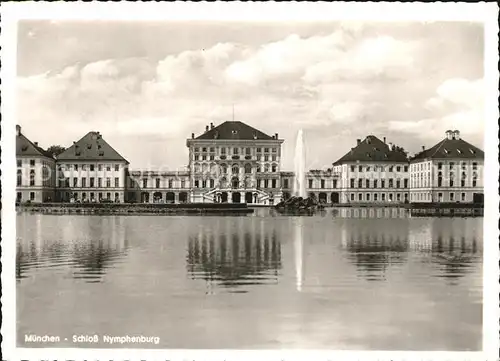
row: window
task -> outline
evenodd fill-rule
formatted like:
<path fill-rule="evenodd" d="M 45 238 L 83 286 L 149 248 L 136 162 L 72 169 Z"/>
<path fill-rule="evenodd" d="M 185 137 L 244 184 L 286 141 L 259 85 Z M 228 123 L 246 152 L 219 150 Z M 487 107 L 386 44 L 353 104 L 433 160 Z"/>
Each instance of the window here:
<path fill-rule="evenodd" d="M 308 181 L 309 188 L 313 188 L 313 181 L 314 180 L 310 179 Z"/>
<path fill-rule="evenodd" d="M 207 183 L 206 180 L 202 180 L 202 188 L 206 188 L 207 187 Z"/>
<path fill-rule="evenodd" d="M 95 168 L 94 164 L 91 164 L 90 167 L 90 171 L 94 171 L 95 169 L 93 168 Z"/>
<path fill-rule="evenodd" d="M 393 179 L 389 179 L 389 186 L 388 184 L 389 188 L 393 188 Z"/>
<path fill-rule="evenodd" d="M 30 201 L 36 200 L 35 199 L 35 192 L 30 192 Z"/>
<path fill-rule="evenodd" d="M 83 186 L 85 189 L 86 185 L 86 181 L 87 179 L 86 178 L 82 178 L 81 181 L 82 188 Z"/>
<path fill-rule="evenodd" d="M 378 181 L 376 178 L 373 183 L 373 188 L 377 188 L 378 182 Z"/>
<path fill-rule="evenodd" d="M 381 195 L 381 200 L 384 201 L 386 200 L 386 195 L 387 194 L 383 193 Z"/>
<path fill-rule="evenodd" d="M 370 193 L 366 194 L 366 201 L 370 201 L 370 194 L 368 194 Z"/>
<path fill-rule="evenodd" d="M 269 153 L 269 148 L 264 148 L 264 153 Z"/>
<path fill-rule="evenodd" d="M 321 179 L 320 184 L 321 182 L 321 187 L 322 189 L 325 188 L 325 180 L 323 179 Z"/>
<path fill-rule="evenodd" d="M 353 193 L 351 193 L 350 197 L 351 201 L 354 201 L 355 197 Z"/>
<path fill-rule="evenodd" d="M 73 187 L 77 187 L 78 183 L 78 178 L 74 177 L 76 178 L 73 178 Z"/>
<path fill-rule="evenodd" d="M 20 167 L 22 167 L 22 160 L 17 160 L 17 165 L 18 169 Z"/>
<path fill-rule="evenodd" d="M 363 171 L 363 167 L 362 166 L 358 166 L 358 171 L 361 172 Z"/>
<path fill-rule="evenodd" d="M 168 181 L 168 188 L 173 188 L 173 181 L 174 180 L 170 179 Z"/>
<path fill-rule="evenodd" d="M 207 152 L 207 148 L 205 147 L 203 147 L 202 150 L 202 152 Z"/>
<path fill-rule="evenodd" d="M 90 199 L 93 200 L 94 198 L 94 194 L 92 191 L 90 194 Z"/>
<path fill-rule="evenodd" d="M 455 199 L 455 192 L 454 194 L 453 192 L 449 194 L 450 203 L 451 201 L 452 203 Z"/>
<path fill-rule="evenodd" d="M 238 174 L 239 172 L 239 167 L 237 165 L 233 165 L 232 168 L 232 174 Z"/>
<path fill-rule="evenodd" d="M 397 172 L 400 172 L 401 171 L 401 167 L 399 166 L 397 166 L 396 169 Z"/>
<path fill-rule="evenodd" d="M 399 178 L 396 182 L 396 188 L 400 188 L 400 181 Z"/>
<path fill-rule="evenodd" d="M 477 170 L 477 162 L 473 162 L 472 164 L 472 168 L 473 170 Z"/>
<path fill-rule="evenodd" d="M 271 168 L 272 168 L 272 172 L 276 172 L 277 170 L 277 166 L 273 164 Z"/>
<path fill-rule="evenodd" d="M 206 155 L 202 155 L 202 160 L 207 160 L 207 156 Z"/>
<path fill-rule="evenodd" d="M 19 169 L 17 171 L 17 186 L 21 186 L 22 184 L 22 171 L 23 170 Z"/>
<path fill-rule="evenodd" d="M 227 148 L 223 147 L 219 150 L 221 151 L 221 155 L 225 155 L 226 153 L 226 149 Z"/>
<path fill-rule="evenodd" d="M 249 163 L 245 164 L 245 174 L 249 174 L 253 171 L 252 170 L 251 164 L 247 164 Z"/>
<path fill-rule="evenodd" d="M 289 186 L 289 182 L 288 184 L 289 180 L 288 179 L 284 179 L 283 182 L 283 186 L 284 188 L 288 188 Z"/>
<path fill-rule="evenodd" d="M 454 174 L 452 171 L 450 174 L 449 186 L 452 187 L 454 186 Z"/>
<path fill-rule="evenodd" d="M 119 171 L 119 164 L 116 164 L 114 168 L 115 168 L 115 171 Z"/>
<path fill-rule="evenodd" d="M 269 161 L 269 156 L 267 155 L 264 156 L 264 161 Z"/>
<path fill-rule="evenodd" d="M 351 178 L 350 181 L 350 188 L 354 188 L 355 186 L 355 179 Z"/>
<path fill-rule="evenodd" d="M 408 172 L 408 166 L 404 166 L 404 172 Z"/>
<path fill-rule="evenodd" d="M 443 199 L 443 193 L 439 192 L 441 193 L 438 193 L 438 200 L 440 203 Z"/>
<path fill-rule="evenodd" d="M 358 188 L 362 188 L 362 179 L 358 179 Z"/>
<path fill-rule="evenodd" d="M 277 148 L 272 148 L 272 153 L 276 153 L 277 152 Z"/>
<path fill-rule="evenodd" d="M 34 186 L 35 184 L 35 172 L 34 170 L 30 170 L 30 186 Z"/>
<path fill-rule="evenodd" d="M 106 197 L 109 201 L 111 198 L 111 193 L 107 192 L 109 193 L 106 193 Z"/>
<path fill-rule="evenodd" d="M 82 164 L 81 167 L 82 170 L 86 170 L 86 164 Z"/>
<path fill-rule="evenodd" d="M 156 184 L 156 188 L 160 188 L 160 180 L 158 177 L 156 180 L 155 178 Z M 117 178 L 114 179 L 117 180 Z"/>
<path fill-rule="evenodd" d="M 247 155 L 251 155 L 251 148 L 246 148 L 245 151 L 246 156 Z"/>
<path fill-rule="evenodd" d="M 361 201 L 362 201 L 362 193 L 359 193 L 358 196 L 358 200 Z"/>
<path fill-rule="evenodd" d="M 404 188 L 408 188 L 408 179 L 404 179 Z"/>
<path fill-rule="evenodd" d="M 184 189 L 185 187 L 185 180 L 181 180 L 181 188 Z"/>
<path fill-rule="evenodd" d="M 111 171 L 111 165 L 106 165 L 106 171 Z"/>
<path fill-rule="evenodd" d="M 393 166 L 389 166 L 389 172 L 393 172 Z"/>
<path fill-rule="evenodd" d="M 401 194 L 399 193 L 397 193 L 396 198 L 397 196 L 397 200 L 398 202 L 401 201 Z"/>
<path fill-rule="evenodd" d="M 239 151 L 239 148 L 233 148 L 233 153 L 234 155 L 238 155 Z"/>
<path fill-rule="evenodd" d="M 262 148 L 257 148 L 257 153 L 261 153 L 262 152 Z"/>
<path fill-rule="evenodd" d="M 371 168 L 370 166 L 367 166 L 366 171 L 369 172 L 370 172 Z"/>
<path fill-rule="evenodd" d="M 216 159 L 215 158 L 214 155 L 210 155 L 209 159 L 212 160 Z"/>
<path fill-rule="evenodd" d="M 381 180 L 381 188 L 385 188 L 385 180 Z"/>
<path fill-rule="evenodd" d="M 355 166 L 352 165 L 350 168 L 351 168 L 351 172 L 354 172 L 355 170 Z"/>
<path fill-rule="evenodd" d="M 333 187 L 331 188 L 335 188 L 333 189 L 337 188 L 337 180 L 333 180 Z"/>
<path fill-rule="evenodd" d="M 465 179 L 461 179 L 461 187 L 465 187 Z"/>
<path fill-rule="evenodd" d="M 375 202 L 378 201 L 378 195 L 376 192 L 374 195 L 374 200 Z"/>
<path fill-rule="evenodd" d="M 370 181 L 371 180 L 367 179 L 366 178 L 365 183 L 366 188 L 370 188 Z"/>
<path fill-rule="evenodd" d="M 273 160 L 271 161 L 276 161 L 277 160 L 277 156 L 276 155 L 272 155 L 271 159 Z"/>
<path fill-rule="evenodd" d="M 30 165 L 31 167 L 35 166 L 35 160 L 30 160 Z"/>
<path fill-rule="evenodd" d="M 95 181 L 95 178 L 91 177 L 90 180 L 90 186 L 91 188 L 95 187 L 95 183 L 94 185 Z"/>
<path fill-rule="evenodd" d="M 440 171 L 438 174 L 438 187 L 442 187 L 443 186 L 442 182 L 443 178 L 442 180 L 442 174 Z"/>
<path fill-rule="evenodd" d="M 215 148 L 214 147 L 210 147 L 210 152 L 213 153 L 215 152 Z"/>
<path fill-rule="evenodd" d="M 198 155 L 194 155 L 194 160 L 197 161 L 199 160 L 199 156 Z"/>
<path fill-rule="evenodd" d="M 272 188 L 276 188 L 276 183 L 277 185 L 276 180 L 277 179 L 273 179 L 271 180 L 272 186 Z"/>
<path fill-rule="evenodd" d="M 259 178 L 257 181 L 257 188 L 260 188 L 261 186 L 261 181 Z"/>
<path fill-rule="evenodd" d="M 461 193 L 461 201 L 465 201 L 466 199 L 466 194 L 465 193 Z"/>
<path fill-rule="evenodd" d="M 143 179 L 143 188 L 147 188 L 148 186 L 148 180 L 147 179 Z"/>
<path fill-rule="evenodd" d="M 98 164 L 98 171 L 102 171 L 102 164 Z"/>
<path fill-rule="evenodd" d="M 462 170 L 466 170 L 466 162 L 462 162 L 461 164 L 461 168 Z"/>
<path fill-rule="evenodd" d="M 449 165 L 450 170 L 453 170 L 454 168 L 454 162 L 450 162 Z"/>
<path fill-rule="evenodd" d="M 389 201 L 393 201 L 393 194 L 391 193 L 389 193 L 388 198 Z"/>
<path fill-rule="evenodd" d="M 439 162 L 438 165 L 438 170 L 441 170 L 443 165 L 443 163 Z"/>
<path fill-rule="evenodd" d="M 195 188 L 199 188 L 199 181 L 197 178 L 194 182 L 194 184 Z"/>
<path fill-rule="evenodd" d="M 119 187 L 119 179 L 120 178 L 116 177 L 114 179 L 114 187 L 117 188 Z"/>
<path fill-rule="evenodd" d="M 264 179 L 264 188 L 268 188 L 269 186 L 269 180 L 268 179 Z"/>

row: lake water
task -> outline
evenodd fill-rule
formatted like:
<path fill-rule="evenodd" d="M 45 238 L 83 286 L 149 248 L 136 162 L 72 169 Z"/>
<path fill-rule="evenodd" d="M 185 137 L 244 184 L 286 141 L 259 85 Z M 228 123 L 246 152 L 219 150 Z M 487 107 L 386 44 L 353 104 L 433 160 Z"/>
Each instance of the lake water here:
<path fill-rule="evenodd" d="M 275 215 L 271 209 L 257 209 L 255 215 L 235 217 L 199 216 L 104 216 L 19 214 L 17 220 L 17 334 L 19 347 L 48 346 L 24 342 L 27 334 L 60 336 L 62 341 L 51 347 L 103 347 L 269 349 L 294 348 L 372 350 L 480 350 L 482 337 L 482 218 L 409 218 L 405 210 L 387 209 L 335 209 L 309 217 L 291 217 Z M 158 343 L 110 345 L 102 341 L 104 336 L 156 336 Z M 99 335 L 99 343 L 72 343 L 72 335 Z"/>

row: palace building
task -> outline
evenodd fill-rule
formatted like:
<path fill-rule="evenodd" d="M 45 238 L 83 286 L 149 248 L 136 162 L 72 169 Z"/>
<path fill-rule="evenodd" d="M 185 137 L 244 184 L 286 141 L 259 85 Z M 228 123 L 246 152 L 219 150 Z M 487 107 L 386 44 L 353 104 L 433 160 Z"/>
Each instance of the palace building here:
<path fill-rule="evenodd" d="M 206 126 L 204 133 L 196 137 L 193 132 L 186 144 L 189 149 L 189 165 L 191 189 L 190 194 L 190 202 L 219 202 L 261 204 L 272 204 L 281 201 L 282 191 L 280 181 L 281 145 L 284 141 L 277 134 L 270 136 L 240 121 L 227 121 L 217 126 L 212 123 Z"/>
<path fill-rule="evenodd" d="M 340 203 L 403 203 L 409 201 L 409 166 L 406 152 L 402 148 L 386 142 L 385 136 L 383 141 L 373 135 L 369 135 L 363 141 L 357 139 L 357 145 L 333 164 L 333 171 L 341 175 L 340 181 L 336 184 L 338 188 Z"/>
<path fill-rule="evenodd" d="M 38 145 L 38 143 L 30 141 L 21 131 L 21 127 L 17 124 L 16 129 L 16 150 L 17 172 L 16 195 L 16 202 L 24 202 L 29 201 L 35 203 L 54 201 L 56 185 L 55 178 L 55 169 L 56 161 L 52 155 Z"/>
<path fill-rule="evenodd" d="M 458 130 L 447 130 L 444 139 L 429 149 L 423 147 L 422 151 L 410 159 L 410 201 L 416 203 L 445 202 L 482 203 L 484 198 L 483 179 L 484 152 L 461 138 Z"/>
<path fill-rule="evenodd" d="M 152 203 L 186 203 L 190 201 L 189 192 L 191 187 L 190 182 L 190 175 L 188 171 L 167 172 L 159 171 L 139 171 L 130 171 L 128 177 L 128 184 L 127 193 L 129 202 Z"/>
<path fill-rule="evenodd" d="M 126 201 L 125 197 L 126 189 L 126 181 L 129 162 L 104 140 L 99 132 L 92 131 L 77 141 L 57 157 L 58 186 L 57 191 L 57 199 L 64 202 L 79 201 L 84 202 L 88 201 L 93 202 L 103 201 L 122 202 Z"/>

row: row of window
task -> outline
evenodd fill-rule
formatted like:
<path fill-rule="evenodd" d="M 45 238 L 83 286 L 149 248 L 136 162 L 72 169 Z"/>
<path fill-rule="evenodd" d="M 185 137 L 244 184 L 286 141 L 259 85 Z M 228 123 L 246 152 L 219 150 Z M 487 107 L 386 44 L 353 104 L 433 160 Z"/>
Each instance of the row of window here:
<path fill-rule="evenodd" d="M 156 188 L 162 188 L 161 185 L 161 180 L 160 178 L 156 178 L 155 180 L 155 184 Z M 174 184 L 172 179 L 168 179 L 167 184 L 167 188 L 174 188 L 173 186 Z M 148 188 L 148 179 L 144 179 L 143 178 L 142 183 L 143 188 Z M 181 180 L 181 188 L 185 188 L 185 181 L 183 180 Z"/>
<path fill-rule="evenodd" d="M 87 165 L 88 164 L 70 164 L 70 165 L 63 166 L 65 165 L 59 165 L 58 168 L 59 171 L 70 170 L 78 171 L 80 169 L 84 171 L 87 170 Z M 114 171 L 119 171 L 120 169 L 120 165 L 116 164 L 113 166 L 109 164 L 97 164 L 97 171 L 101 171 L 104 169 L 107 171 L 111 171 L 114 167 Z M 96 170 L 96 165 L 94 164 L 90 164 L 89 163 L 88 168 L 91 172 Z"/>
<path fill-rule="evenodd" d="M 261 173 L 263 169 L 265 173 L 271 172 L 273 173 L 278 172 L 278 164 L 265 164 L 264 167 L 257 165 L 256 170 L 257 173 Z M 209 171 L 209 164 L 202 164 L 201 166 L 198 164 L 194 164 L 194 173 L 207 172 Z M 252 174 L 252 165 L 247 163 L 243 168 L 245 174 Z M 241 168 L 237 165 L 233 165 L 231 168 L 231 174 L 239 174 Z M 228 174 L 228 167 L 225 163 L 220 166 L 220 170 L 222 174 Z M 212 173 L 216 173 L 217 166 L 212 165 L 211 169 Z"/>
<path fill-rule="evenodd" d="M 256 179 L 256 189 L 263 188 L 277 188 L 279 183 L 277 179 Z M 215 188 L 215 179 L 202 180 L 194 179 L 194 188 Z M 239 188 L 241 182 L 237 179 L 233 179 L 229 185 L 233 188 Z M 246 188 L 253 188 L 253 180 L 248 179 L 243 182 Z M 221 188 L 226 188 L 228 184 L 226 181 L 221 181 Z"/>
<path fill-rule="evenodd" d="M 387 194 L 387 199 L 386 197 L 386 193 L 372 193 L 374 194 L 368 193 L 358 193 L 357 200 L 358 201 L 364 201 L 369 202 L 373 201 L 375 202 L 379 201 L 383 202 L 387 201 L 392 202 L 392 201 L 401 202 L 404 198 L 405 202 L 408 198 L 408 194 L 405 193 L 403 198 L 401 194 L 402 193 L 396 193 L 395 198 L 393 193 L 391 193 Z M 356 197 L 354 193 L 350 193 L 350 201 L 356 201 Z"/>
<path fill-rule="evenodd" d="M 358 172 L 364 172 L 377 171 L 384 172 L 382 171 L 395 172 L 393 171 L 399 172 L 403 171 L 404 172 L 408 172 L 408 167 L 407 165 L 403 166 L 378 166 L 380 165 L 374 166 L 364 166 L 360 165 L 358 166 L 352 165 L 350 166 L 351 172 L 355 172 L 357 167 Z"/>
<path fill-rule="evenodd" d="M 201 161 L 211 160 L 211 161 L 215 160 L 215 156 L 213 155 L 204 155 L 195 154 L 194 156 L 194 160 L 197 161 L 203 160 Z M 277 161 L 277 156 L 272 154 L 270 159 L 269 155 L 265 155 L 262 157 L 261 155 L 257 155 L 256 158 L 257 161 L 263 161 L 261 160 L 267 161 L 271 160 L 272 161 Z"/>
<path fill-rule="evenodd" d="M 448 166 L 450 170 L 454 169 L 455 165 L 455 163 L 454 162 L 450 162 L 449 161 Z M 438 162 L 437 165 L 438 170 L 444 169 L 443 168 L 443 162 Z M 472 164 L 472 168 L 473 170 L 477 170 L 478 163 L 477 162 L 473 162 Z M 466 162 L 462 162 L 461 165 L 462 170 L 465 170 L 466 168 L 467 163 Z"/>
<path fill-rule="evenodd" d="M 112 183 L 112 178 L 98 178 L 90 177 L 88 187 L 90 188 L 99 187 L 97 188 L 105 187 L 110 188 Z M 83 188 L 87 188 L 87 178 L 81 178 L 79 183 L 78 178 L 74 177 L 72 180 L 72 187 L 77 187 L 79 186 Z M 60 183 L 64 184 L 64 187 L 70 187 L 70 178 L 65 178 L 64 181 L 60 181 Z M 115 188 L 119 187 L 119 178 L 115 176 L 114 181 L 114 186 Z M 97 184 L 95 183 L 97 178 Z"/>
<path fill-rule="evenodd" d="M 220 147 L 220 154 L 228 154 L 232 150 L 231 154 L 235 155 L 239 155 L 241 150 L 241 154 L 251 155 L 251 148 L 247 147 L 248 148 L 231 147 L 233 148 L 225 147 Z M 271 148 L 267 147 L 261 148 L 263 147 L 257 147 L 256 150 L 257 153 L 277 153 L 278 148 L 274 147 Z M 215 153 L 215 147 L 194 147 L 194 152 L 197 153 L 201 151 L 203 153 Z"/>
<path fill-rule="evenodd" d="M 439 177 L 438 176 L 437 187 L 444 187 L 445 185 L 443 181 L 443 178 Z M 450 179 L 448 183 L 449 188 L 450 187 L 454 187 L 459 183 L 455 183 L 453 179 Z M 461 179 L 460 182 L 460 186 L 462 187 L 466 187 L 466 181 L 465 179 Z M 477 185 L 477 180 L 475 177 L 472 181 L 472 187 L 476 187 Z"/>
<path fill-rule="evenodd" d="M 411 201 L 432 201 L 432 195 L 429 193 L 412 193 L 410 196 Z M 458 200 L 458 198 L 454 192 L 450 192 L 448 196 L 448 200 L 452 202 L 454 202 Z M 466 202 L 466 193 L 462 192 L 461 194 L 460 192 L 460 201 L 464 202 L 465 200 Z M 442 192 L 438 193 L 438 201 L 442 202 L 443 200 L 444 202 L 444 196 Z"/>
<path fill-rule="evenodd" d="M 98 192 L 97 195 L 97 200 L 101 200 L 105 199 L 107 200 L 111 200 L 111 197 L 112 193 L 108 192 L 107 192 L 104 197 L 104 192 Z M 71 195 L 68 193 L 66 193 L 66 197 L 69 197 L 74 199 L 75 201 L 79 199 L 79 194 L 75 193 Z M 96 200 L 95 195 L 96 195 L 94 192 L 89 192 L 89 198 L 92 202 L 92 200 Z M 82 191 L 81 196 L 81 200 L 85 200 L 87 199 L 87 193 Z M 118 200 L 120 198 L 118 192 L 114 192 L 114 200 Z"/>
<path fill-rule="evenodd" d="M 30 159 L 29 161 L 29 165 L 32 167 L 34 167 L 36 162 L 34 159 Z M 17 159 L 17 166 L 18 168 L 22 167 L 22 159 Z"/>
<path fill-rule="evenodd" d="M 357 186 L 357 188 L 378 188 L 379 183 L 377 179 L 373 180 L 373 182 L 370 181 L 370 179 L 358 179 Z M 395 183 L 393 179 L 389 179 L 388 182 L 388 188 L 394 188 L 394 184 L 395 184 L 395 188 L 401 188 L 401 180 L 397 179 Z M 355 179 L 350 178 L 350 188 L 355 188 L 356 184 Z M 380 180 L 380 188 L 385 188 L 386 184 L 385 179 L 381 179 L 383 180 Z M 403 182 L 403 186 L 404 188 L 408 188 L 408 179 L 404 179 Z"/>

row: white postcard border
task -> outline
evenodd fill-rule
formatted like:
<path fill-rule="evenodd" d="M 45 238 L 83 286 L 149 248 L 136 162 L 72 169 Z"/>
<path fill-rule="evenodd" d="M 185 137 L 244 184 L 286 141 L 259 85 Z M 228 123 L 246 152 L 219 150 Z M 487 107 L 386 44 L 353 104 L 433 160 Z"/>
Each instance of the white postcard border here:
<path fill-rule="evenodd" d="M 498 301 L 499 292 L 498 245 L 498 173 L 498 50 L 498 7 L 493 3 L 265 3 L 218 2 L 214 3 L 110 3 L 106 2 L 44 3 L 13 3 L 2 5 L 1 59 L 2 99 L 1 179 L 2 183 L 2 291 L 3 318 L 2 327 L 2 351 L 6 360 L 102 360 L 247 360 L 256 359 L 277 360 L 380 359 L 403 359 L 407 360 L 440 359 L 494 360 L 498 358 L 498 322 L 499 318 Z M 483 292 L 483 352 L 395 352 L 307 351 L 303 350 L 283 351 L 181 350 L 115 349 L 32 349 L 15 347 L 16 310 L 15 293 L 15 219 L 15 147 L 16 57 L 17 21 L 22 19 L 79 20 L 181 20 L 292 21 L 310 20 L 325 21 L 331 20 L 386 21 L 476 21 L 485 23 L 485 90 L 487 95 L 485 103 L 485 159 L 484 168 L 485 190 Z"/>

